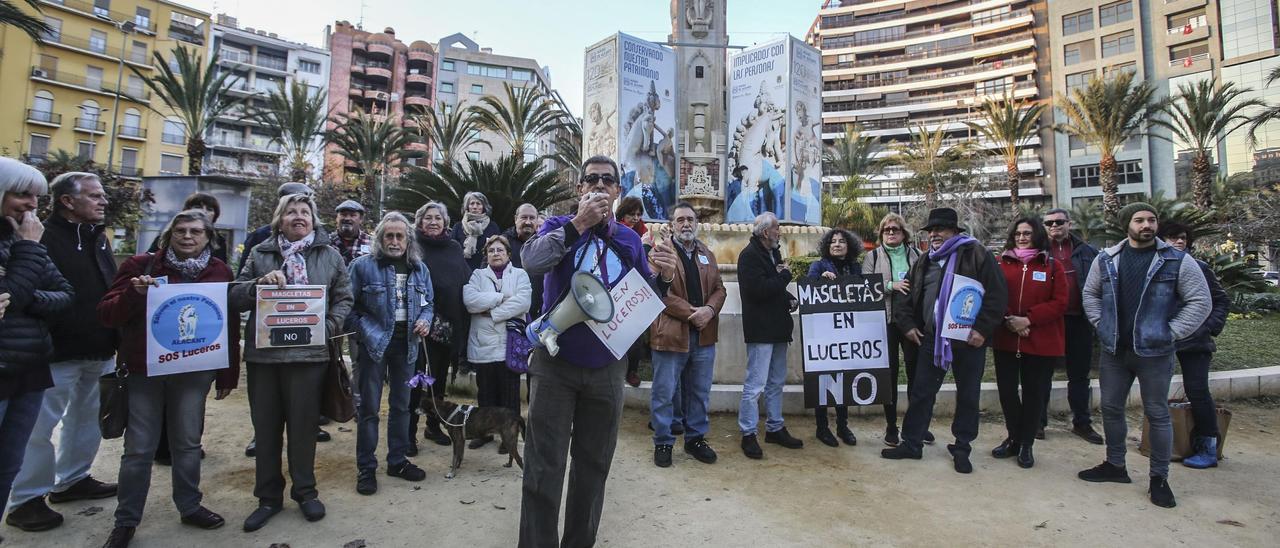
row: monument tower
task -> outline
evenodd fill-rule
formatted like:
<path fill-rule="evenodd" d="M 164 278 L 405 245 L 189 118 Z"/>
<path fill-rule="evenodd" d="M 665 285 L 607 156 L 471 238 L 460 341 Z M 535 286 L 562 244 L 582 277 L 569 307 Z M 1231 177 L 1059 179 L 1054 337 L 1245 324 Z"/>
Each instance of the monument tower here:
<path fill-rule="evenodd" d="M 707 221 L 723 220 L 724 208 L 726 103 L 725 102 L 727 40 L 725 0 L 671 0 L 672 34 L 668 37 L 676 53 L 677 81 L 676 105 L 677 145 L 680 149 L 679 196 L 698 208 L 700 217 Z"/>

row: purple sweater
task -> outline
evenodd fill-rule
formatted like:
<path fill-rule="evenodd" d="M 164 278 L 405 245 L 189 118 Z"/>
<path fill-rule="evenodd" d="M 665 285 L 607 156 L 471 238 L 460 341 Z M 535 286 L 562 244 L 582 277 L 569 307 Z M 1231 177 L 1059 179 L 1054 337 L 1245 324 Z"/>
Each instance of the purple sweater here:
<path fill-rule="evenodd" d="M 603 262 L 608 275 L 607 285 L 611 288 L 633 268 L 652 283 L 659 295 L 663 295 L 668 285 L 659 283 L 652 274 L 639 236 L 631 229 L 611 219 L 607 229 L 599 227 L 581 235 L 571 222 L 573 216 L 557 216 L 547 220 L 538 235 L 523 244 L 521 252 L 521 260 L 527 273 L 531 275 L 545 274 L 543 290 L 543 313 L 554 306 L 569 283 L 583 251 L 589 254 L 582 262 L 581 270 L 600 273 L 600 269 L 594 269 L 599 242 L 606 240 L 609 244 Z M 556 359 L 584 368 L 602 368 L 617 361 L 605 346 L 585 324 L 577 324 L 558 337 L 561 350 Z"/>

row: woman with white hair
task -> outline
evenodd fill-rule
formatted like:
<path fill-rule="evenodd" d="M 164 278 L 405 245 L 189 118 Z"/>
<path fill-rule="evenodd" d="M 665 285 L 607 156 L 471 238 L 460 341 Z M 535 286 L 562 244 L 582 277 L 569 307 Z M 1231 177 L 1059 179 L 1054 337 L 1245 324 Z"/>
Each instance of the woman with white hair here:
<path fill-rule="evenodd" d="M 466 260 L 470 270 L 478 269 L 486 264 L 486 258 L 482 246 L 493 236 L 500 235 L 502 230 L 497 223 L 491 220 L 492 208 L 488 199 L 483 193 L 476 191 L 466 193 L 463 200 L 463 218 L 452 228 L 452 238 L 462 245 L 463 256 Z"/>
<path fill-rule="evenodd" d="M 320 396 L 329 355 L 328 347 L 321 340 L 317 346 L 258 348 L 255 338 L 247 337 L 244 346 L 249 398 L 257 446 L 255 495 L 260 505 L 244 522 L 245 532 L 257 531 L 282 509 L 285 484 L 281 468 L 282 435 L 287 431 L 291 497 L 298 502 L 307 521 L 318 521 L 326 515 L 324 505 L 319 501 L 314 469 L 316 438 L 320 408 Z M 294 194 L 281 197 L 273 217 L 270 237 L 252 249 L 230 295 L 233 310 L 249 310 L 248 326 L 256 325 L 256 297 L 259 286 L 283 287 L 287 285 L 322 286 L 326 287 L 327 309 L 325 317 L 326 333 L 331 337 L 338 335 L 353 301 L 346 264 L 321 227 L 314 199 L 308 194 Z"/>
<path fill-rule="evenodd" d="M 37 169 L 13 159 L 0 157 L 0 263 L 0 296 L 7 296 L 7 303 L 0 321 L 0 401 L 0 502 L 8 500 L 13 482 L 21 466 L 27 444 L 43 401 L 44 391 L 53 386 L 49 365 L 53 354 L 48 322 L 72 306 L 74 290 L 49 258 L 45 246 L 40 243 L 45 228 L 36 217 L 37 197 L 48 193 L 48 182 Z"/>

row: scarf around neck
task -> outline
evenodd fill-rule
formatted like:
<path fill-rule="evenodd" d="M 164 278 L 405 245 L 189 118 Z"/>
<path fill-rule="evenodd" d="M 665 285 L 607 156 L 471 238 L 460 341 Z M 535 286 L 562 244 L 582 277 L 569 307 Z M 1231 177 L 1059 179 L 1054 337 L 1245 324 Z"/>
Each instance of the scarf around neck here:
<path fill-rule="evenodd" d="M 1040 253 L 1040 250 L 1033 248 L 1013 248 L 1012 251 L 1018 260 L 1025 264 L 1030 262 L 1034 257 Z"/>
<path fill-rule="evenodd" d="M 277 235 L 277 242 L 283 258 L 282 269 L 289 284 L 296 285 L 309 285 L 309 280 L 305 260 L 302 252 L 314 242 L 315 233 L 314 231 L 296 242 L 290 242 L 282 235 Z"/>
<path fill-rule="evenodd" d="M 198 256 L 184 260 L 178 259 L 175 253 L 171 247 L 166 248 L 164 260 L 167 267 L 177 271 L 187 280 L 194 281 L 207 268 L 211 255 L 211 246 L 206 246 Z"/>
<path fill-rule="evenodd" d="M 462 222 L 463 230 L 466 236 L 463 246 L 464 257 L 470 259 L 474 254 L 478 245 L 483 244 L 478 240 L 483 234 L 485 229 L 489 224 L 490 220 L 487 214 L 480 214 L 466 213 Z"/>
<path fill-rule="evenodd" d="M 942 282 L 935 305 L 934 353 L 933 360 L 934 365 L 946 371 L 950 370 L 953 361 L 952 340 L 942 336 L 944 323 L 954 280 L 957 261 L 955 255 L 960 247 L 978 241 L 966 234 L 959 234 L 947 240 L 938 250 L 929 252 L 929 259 L 935 261 L 946 260 Z"/>

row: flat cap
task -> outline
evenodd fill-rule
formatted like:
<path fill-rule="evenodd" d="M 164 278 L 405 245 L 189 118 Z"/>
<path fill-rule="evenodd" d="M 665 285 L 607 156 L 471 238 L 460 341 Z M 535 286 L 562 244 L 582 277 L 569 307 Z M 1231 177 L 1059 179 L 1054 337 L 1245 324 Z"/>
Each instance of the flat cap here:
<path fill-rule="evenodd" d="M 364 214 L 366 211 L 363 205 L 353 200 L 346 200 L 337 206 L 335 210 L 336 212 L 349 211 L 355 211 Z"/>

